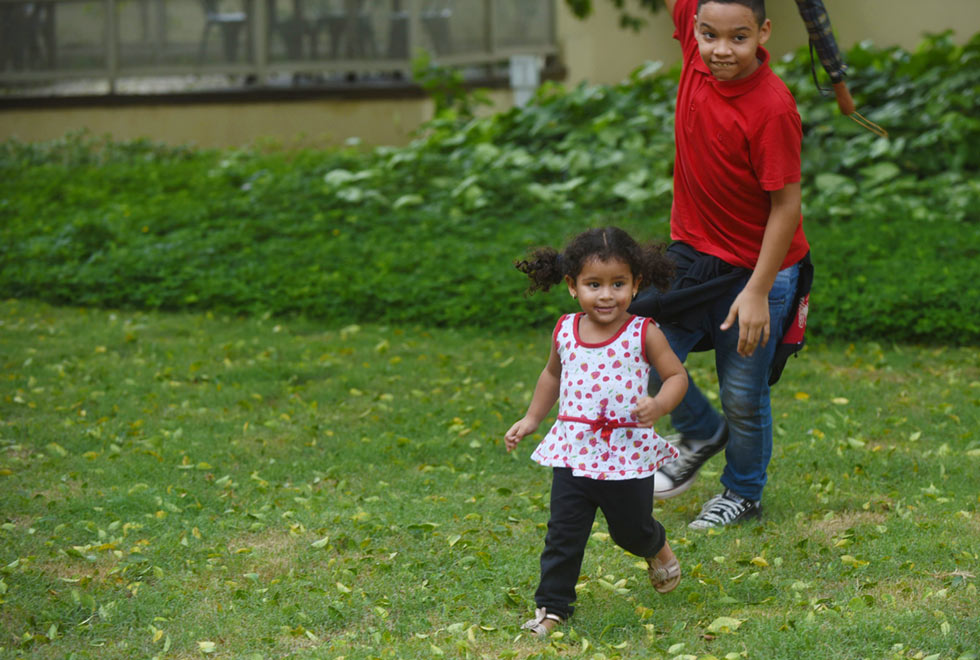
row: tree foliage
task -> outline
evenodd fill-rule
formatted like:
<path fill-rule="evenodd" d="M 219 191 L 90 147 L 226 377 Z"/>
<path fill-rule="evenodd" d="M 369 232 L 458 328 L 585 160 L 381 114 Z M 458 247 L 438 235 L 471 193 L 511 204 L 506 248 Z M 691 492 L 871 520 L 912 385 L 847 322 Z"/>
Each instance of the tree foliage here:
<path fill-rule="evenodd" d="M 621 27 L 638 31 L 645 23 L 645 19 L 641 16 L 633 13 L 626 7 L 626 0 L 594 0 L 598 2 L 611 2 L 620 12 L 620 23 Z M 580 19 L 586 19 L 593 11 L 593 0 L 564 0 L 574 15 Z M 663 0 L 635 0 L 642 10 L 655 13 L 666 7 Z"/>

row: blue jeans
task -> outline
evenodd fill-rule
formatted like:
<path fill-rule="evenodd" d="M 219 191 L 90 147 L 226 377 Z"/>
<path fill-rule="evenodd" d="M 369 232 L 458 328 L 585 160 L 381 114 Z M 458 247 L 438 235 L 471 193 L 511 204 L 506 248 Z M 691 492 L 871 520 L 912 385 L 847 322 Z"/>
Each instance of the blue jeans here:
<path fill-rule="evenodd" d="M 766 473 L 772 452 L 772 420 L 768 374 L 775 350 L 781 339 L 781 331 L 792 311 L 800 266 L 794 265 L 783 270 L 778 274 L 769 295 L 769 305 L 771 334 L 766 346 L 758 346 L 750 357 L 738 355 L 738 323 L 724 332 L 719 329 L 732 303 L 747 281 L 740 282 L 715 301 L 697 328 L 693 331 L 671 324 L 662 327 L 670 345 L 682 362 L 703 337 L 709 336 L 713 343 L 723 412 L 729 426 L 729 437 L 725 452 L 726 464 L 721 480 L 722 485 L 747 499 L 760 500 L 767 477 Z M 721 422 L 720 416 L 692 380 L 683 401 L 671 414 L 672 426 L 685 437 L 705 440 L 713 435 Z"/>

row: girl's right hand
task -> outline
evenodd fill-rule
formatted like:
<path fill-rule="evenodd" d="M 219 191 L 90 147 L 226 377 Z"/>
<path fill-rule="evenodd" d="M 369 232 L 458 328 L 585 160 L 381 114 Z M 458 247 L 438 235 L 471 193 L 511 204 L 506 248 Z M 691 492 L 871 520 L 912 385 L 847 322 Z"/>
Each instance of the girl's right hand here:
<path fill-rule="evenodd" d="M 524 417 L 512 426 L 505 435 L 506 448 L 508 452 L 512 451 L 525 436 L 535 431 L 538 425 Z"/>

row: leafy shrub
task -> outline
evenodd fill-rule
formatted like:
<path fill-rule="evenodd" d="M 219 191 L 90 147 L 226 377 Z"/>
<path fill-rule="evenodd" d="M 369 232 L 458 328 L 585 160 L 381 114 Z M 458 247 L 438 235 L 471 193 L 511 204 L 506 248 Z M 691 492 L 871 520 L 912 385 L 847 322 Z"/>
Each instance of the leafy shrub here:
<path fill-rule="evenodd" d="M 549 323 L 570 304 L 560 290 L 531 300 L 522 295 L 524 283 L 510 264 L 532 245 L 558 244 L 587 226 L 615 222 L 647 239 L 666 238 L 669 225 L 676 71 L 664 74 L 652 63 L 618 86 L 544 87 L 532 106 L 474 120 L 443 112 L 406 147 L 357 150 L 265 152 L 256 149 L 216 150 L 165 147 L 146 141 L 118 143 L 78 134 L 47 144 L 0 143 L 0 294 L 70 304 L 171 309 L 206 309 L 235 314 L 299 314 L 336 323 L 367 321 L 483 326 L 492 329 Z M 805 126 L 804 214 L 817 268 L 811 321 L 813 333 L 829 337 L 966 342 L 980 338 L 980 300 L 969 294 L 978 241 L 980 121 L 974 117 L 980 83 L 980 36 L 960 48 L 941 35 L 929 39 L 914 53 L 860 46 L 848 53 L 853 91 L 862 112 L 890 130 L 890 139 L 878 138 L 837 115 L 834 105 L 814 88 L 805 51 L 775 66 L 797 96 Z"/>
<path fill-rule="evenodd" d="M 880 50 L 857 46 L 846 56 L 853 70 L 849 80 L 860 110 L 890 131 L 887 140 L 838 119 L 830 128 L 831 104 L 814 103 L 815 87 L 795 81 L 794 89 L 807 130 L 804 146 L 804 216 L 819 274 L 814 297 L 817 331 L 828 336 L 973 343 L 980 337 L 980 300 L 974 284 L 980 240 L 980 120 L 974 111 L 980 101 L 980 34 L 973 37 L 965 46 L 955 46 L 948 33 L 927 38 L 914 54 L 895 48 Z"/>

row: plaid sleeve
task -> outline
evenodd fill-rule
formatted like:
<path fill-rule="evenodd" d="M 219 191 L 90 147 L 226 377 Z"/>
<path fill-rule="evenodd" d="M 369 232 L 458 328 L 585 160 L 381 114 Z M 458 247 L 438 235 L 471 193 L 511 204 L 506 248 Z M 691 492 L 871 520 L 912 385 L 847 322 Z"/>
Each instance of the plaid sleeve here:
<path fill-rule="evenodd" d="M 832 82 L 836 83 L 843 80 L 847 67 L 843 60 L 834 37 L 828 14 L 821 0 L 796 0 L 799 12 L 808 30 L 811 49 L 811 53 L 815 50 L 823 67 L 829 75 Z"/>

